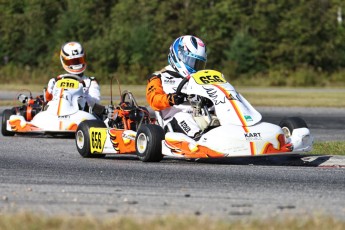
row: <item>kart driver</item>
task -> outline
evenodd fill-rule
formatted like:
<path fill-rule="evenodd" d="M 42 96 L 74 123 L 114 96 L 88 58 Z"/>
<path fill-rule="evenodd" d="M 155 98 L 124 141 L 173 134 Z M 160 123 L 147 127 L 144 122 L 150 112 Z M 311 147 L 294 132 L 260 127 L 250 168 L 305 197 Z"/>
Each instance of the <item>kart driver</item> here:
<path fill-rule="evenodd" d="M 88 77 L 84 75 L 84 71 L 86 70 L 87 64 L 85 61 L 85 52 L 81 44 L 78 42 L 71 41 L 73 42 L 68 42 L 62 45 L 60 53 L 60 59 L 62 66 L 68 73 L 77 75 L 83 79 L 85 83 L 86 87 L 84 87 L 84 100 L 80 100 L 79 103 L 82 108 L 85 109 L 85 100 L 88 106 L 93 107 L 96 103 L 98 104 L 100 100 L 100 88 L 98 83 L 94 77 Z M 56 77 L 49 80 L 47 89 L 45 93 L 46 100 L 49 101 L 53 99 L 53 92 L 54 86 L 56 82 Z"/>
<path fill-rule="evenodd" d="M 153 110 L 158 111 L 163 120 L 164 130 L 168 131 L 182 132 L 192 138 L 197 139 L 199 138 L 201 130 L 193 118 L 192 113 L 192 109 L 189 103 L 185 99 L 186 95 L 179 95 L 175 93 L 179 84 L 184 78 L 197 71 L 205 69 L 207 58 L 206 47 L 202 40 L 194 36 L 186 35 L 176 39 L 170 47 L 170 52 L 168 56 L 168 63 L 170 64 L 159 71 L 154 73 L 148 77 L 148 83 L 146 89 L 146 99 Z"/>

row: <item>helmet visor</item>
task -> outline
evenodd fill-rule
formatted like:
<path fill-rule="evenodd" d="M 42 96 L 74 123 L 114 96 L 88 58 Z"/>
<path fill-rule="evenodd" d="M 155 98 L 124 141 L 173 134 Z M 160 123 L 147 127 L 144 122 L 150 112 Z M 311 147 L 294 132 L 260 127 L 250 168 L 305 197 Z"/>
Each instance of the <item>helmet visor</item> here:
<path fill-rule="evenodd" d="M 84 56 L 82 57 L 81 57 L 69 59 L 62 58 L 63 63 L 67 66 L 78 65 L 85 64 L 85 60 Z"/>
<path fill-rule="evenodd" d="M 205 69 L 206 65 L 206 62 L 199 59 L 193 58 L 188 58 L 188 62 L 185 64 L 187 65 L 194 69 L 197 73 L 197 71 Z"/>
<path fill-rule="evenodd" d="M 179 53 L 179 57 L 184 64 L 196 72 L 200 70 L 201 70 L 205 69 L 206 63 L 206 59 L 203 57 L 192 53 L 187 51 L 180 50 Z"/>

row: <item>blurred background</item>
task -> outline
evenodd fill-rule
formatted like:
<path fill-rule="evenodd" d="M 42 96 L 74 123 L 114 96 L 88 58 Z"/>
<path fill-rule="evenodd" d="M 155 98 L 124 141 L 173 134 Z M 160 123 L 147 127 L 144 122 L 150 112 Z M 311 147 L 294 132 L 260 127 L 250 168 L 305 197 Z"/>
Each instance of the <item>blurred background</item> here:
<path fill-rule="evenodd" d="M 79 41 L 84 45 L 88 66 L 86 75 L 95 77 L 102 83 L 107 84 L 111 76 L 116 76 L 122 84 L 145 84 L 147 75 L 167 65 L 167 57 L 171 43 L 180 35 L 191 34 L 199 37 L 206 43 L 208 55 L 207 68 L 222 71 L 231 83 L 246 86 L 345 86 L 345 0 L 282 0 L 278 1 L 262 0 L 215 0 L 211 1 L 197 0 L 171 0 L 167 1 L 149 0 L 55 0 L 0 0 L 0 75 L 1 83 L 34 83 L 45 84 L 51 78 L 63 73 L 59 58 L 60 45 L 68 41 Z"/>

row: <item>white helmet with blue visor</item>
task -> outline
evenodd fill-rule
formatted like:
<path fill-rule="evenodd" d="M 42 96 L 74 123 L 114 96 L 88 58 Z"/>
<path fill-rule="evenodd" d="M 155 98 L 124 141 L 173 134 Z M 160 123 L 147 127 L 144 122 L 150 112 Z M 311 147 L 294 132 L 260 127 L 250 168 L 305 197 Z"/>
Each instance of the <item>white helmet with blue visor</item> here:
<path fill-rule="evenodd" d="M 206 47 L 202 40 L 194 36 L 186 35 L 187 36 L 182 36 L 176 39 L 170 48 L 170 52 L 168 56 L 168 60 L 170 65 L 177 71 L 178 71 L 181 76 L 186 77 L 191 74 L 201 70 L 205 69 L 207 58 Z"/>

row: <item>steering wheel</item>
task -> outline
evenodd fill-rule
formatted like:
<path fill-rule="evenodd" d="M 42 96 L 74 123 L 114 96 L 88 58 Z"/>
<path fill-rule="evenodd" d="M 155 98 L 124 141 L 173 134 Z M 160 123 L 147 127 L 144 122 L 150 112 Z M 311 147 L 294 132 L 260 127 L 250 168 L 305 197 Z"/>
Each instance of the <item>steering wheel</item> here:
<path fill-rule="evenodd" d="M 181 91 L 184 85 L 189 81 L 190 77 L 188 76 L 189 77 L 185 77 L 179 84 L 176 91 L 176 94 L 181 95 L 182 94 Z"/>
<path fill-rule="evenodd" d="M 71 74 L 62 74 L 64 75 L 59 75 L 57 78 L 57 80 L 60 80 L 65 78 L 72 79 L 76 80 L 82 84 L 83 84 L 83 87 L 86 87 L 86 85 L 83 79 L 77 75 Z"/>
<path fill-rule="evenodd" d="M 137 107 L 138 108 L 139 106 L 136 101 L 133 95 L 130 91 L 126 90 L 122 92 L 121 97 L 121 104 L 123 103 L 128 104 L 133 107 Z M 128 99 L 128 101 L 125 100 Z"/>

